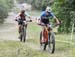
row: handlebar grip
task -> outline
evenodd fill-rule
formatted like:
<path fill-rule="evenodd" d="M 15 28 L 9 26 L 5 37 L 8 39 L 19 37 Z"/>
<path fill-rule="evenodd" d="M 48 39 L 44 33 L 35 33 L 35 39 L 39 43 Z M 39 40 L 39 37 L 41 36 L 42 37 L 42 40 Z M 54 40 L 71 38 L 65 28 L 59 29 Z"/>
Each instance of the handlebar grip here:
<path fill-rule="evenodd" d="M 15 21 L 18 21 L 16 18 Z"/>
<path fill-rule="evenodd" d="M 29 21 L 32 22 L 32 20 Z"/>

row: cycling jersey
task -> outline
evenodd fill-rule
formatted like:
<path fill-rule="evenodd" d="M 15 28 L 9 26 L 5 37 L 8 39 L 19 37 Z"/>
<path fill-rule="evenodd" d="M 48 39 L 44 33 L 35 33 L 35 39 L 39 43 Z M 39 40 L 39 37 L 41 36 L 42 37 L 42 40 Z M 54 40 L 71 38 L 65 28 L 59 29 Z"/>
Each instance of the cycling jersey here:
<path fill-rule="evenodd" d="M 48 17 L 53 16 L 51 17 L 55 18 L 55 15 L 51 12 L 48 13 L 48 15 L 46 15 L 46 11 L 44 11 L 41 13 L 41 17 Z"/>
<path fill-rule="evenodd" d="M 53 16 L 51 17 L 56 18 L 54 14 L 52 12 L 48 12 L 48 15 L 47 14 L 46 10 L 45 12 L 44 10 L 41 14 L 41 22 L 45 24 L 49 24 L 49 19 L 48 16 L 49 17 Z M 48 17 L 46 18 L 42 18 L 44 17 Z"/>
<path fill-rule="evenodd" d="M 26 16 L 29 17 L 28 13 L 26 12 L 24 13 L 19 13 L 16 18 L 20 19 L 19 20 L 18 24 L 21 25 L 22 25 L 24 20 L 26 20 Z"/>
<path fill-rule="evenodd" d="M 29 15 L 26 11 L 24 14 L 20 13 L 17 14 L 19 15 L 15 16 L 19 19 L 26 20 L 26 16 L 29 17 Z"/>

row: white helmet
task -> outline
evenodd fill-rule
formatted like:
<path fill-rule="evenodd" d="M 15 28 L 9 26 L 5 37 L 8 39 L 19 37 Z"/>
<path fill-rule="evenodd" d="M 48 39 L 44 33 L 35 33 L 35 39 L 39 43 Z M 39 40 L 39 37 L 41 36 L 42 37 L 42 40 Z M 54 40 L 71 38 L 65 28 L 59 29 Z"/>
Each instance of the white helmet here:
<path fill-rule="evenodd" d="M 52 8 L 48 6 L 47 6 L 46 10 L 47 12 L 51 12 L 52 10 Z"/>

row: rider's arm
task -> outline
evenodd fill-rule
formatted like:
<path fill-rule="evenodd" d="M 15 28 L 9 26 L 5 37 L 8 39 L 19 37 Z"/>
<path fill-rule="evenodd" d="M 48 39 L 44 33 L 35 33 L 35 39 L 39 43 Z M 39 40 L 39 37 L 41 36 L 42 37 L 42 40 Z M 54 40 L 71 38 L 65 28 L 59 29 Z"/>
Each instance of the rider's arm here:
<path fill-rule="evenodd" d="M 20 17 L 20 13 L 18 13 L 15 18 L 15 19 L 19 19 Z"/>
<path fill-rule="evenodd" d="M 51 14 L 52 16 L 55 20 L 57 24 L 61 24 L 60 23 L 57 17 L 52 13 Z"/>
<path fill-rule="evenodd" d="M 25 14 L 30 20 L 32 20 L 30 16 L 26 11 Z"/>

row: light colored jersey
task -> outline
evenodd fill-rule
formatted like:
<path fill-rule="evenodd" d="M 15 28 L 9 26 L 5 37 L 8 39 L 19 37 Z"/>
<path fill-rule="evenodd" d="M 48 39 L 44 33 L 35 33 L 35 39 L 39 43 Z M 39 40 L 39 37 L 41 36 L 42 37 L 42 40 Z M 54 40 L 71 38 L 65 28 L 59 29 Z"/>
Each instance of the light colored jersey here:
<path fill-rule="evenodd" d="M 30 16 L 27 12 L 23 13 L 26 15 L 24 16 L 30 17 Z M 20 14 L 22 13 L 18 13 L 16 16 L 16 18 L 20 18 Z"/>

